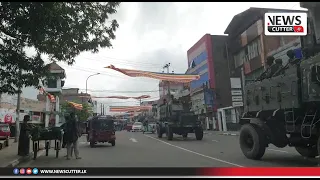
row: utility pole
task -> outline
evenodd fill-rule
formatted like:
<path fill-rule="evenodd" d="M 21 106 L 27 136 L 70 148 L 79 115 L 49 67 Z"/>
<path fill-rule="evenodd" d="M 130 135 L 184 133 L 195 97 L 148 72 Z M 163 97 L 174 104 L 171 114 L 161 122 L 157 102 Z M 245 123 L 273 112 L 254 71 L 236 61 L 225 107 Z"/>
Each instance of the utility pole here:
<path fill-rule="evenodd" d="M 170 83 L 171 82 L 167 81 L 168 93 L 168 98 L 169 96 L 168 100 L 171 99 L 170 85 Z M 168 75 L 170 71 L 169 70 L 171 64 L 169 63 L 165 64 L 163 67 L 163 69 L 167 69 L 167 70 Z"/>
<path fill-rule="evenodd" d="M 101 113 L 104 111 L 102 109 L 103 107 L 101 102 L 100 107 L 100 115 L 104 115 Z"/>
<path fill-rule="evenodd" d="M 15 125 L 16 123 L 15 134 L 15 138 L 14 142 L 18 142 L 19 141 L 20 129 L 20 108 L 21 92 L 21 88 L 22 88 L 20 84 L 19 83 L 18 90 L 17 100 L 16 113 L 16 120 Z M 22 71 L 20 70 L 19 69 L 19 73 L 20 77 L 22 75 Z"/>

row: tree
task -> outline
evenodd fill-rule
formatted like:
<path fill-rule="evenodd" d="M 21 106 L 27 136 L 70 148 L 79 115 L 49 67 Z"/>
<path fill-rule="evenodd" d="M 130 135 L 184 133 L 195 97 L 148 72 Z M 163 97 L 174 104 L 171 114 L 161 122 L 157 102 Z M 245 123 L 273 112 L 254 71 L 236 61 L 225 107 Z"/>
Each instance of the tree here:
<path fill-rule="evenodd" d="M 18 86 L 39 86 L 39 78 L 46 76 L 47 67 L 44 62 L 42 55 L 47 55 L 50 61 L 62 61 L 72 65 L 75 61 L 75 57 L 82 52 L 87 51 L 98 52 L 100 48 L 108 48 L 112 47 L 111 40 L 116 39 L 115 32 L 119 25 L 115 19 L 110 20 L 110 16 L 116 13 L 120 2 L 0 2 L 0 76 L 2 85 L 0 88 L 0 93 L 5 93 L 14 94 L 18 92 Z M 29 58 L 25 53 L 26 48 L 32 48 L 37 54 Z"/>
<path fill-rule="evenodd" d="M 82 106 L 83 106 L 82 110 L 74 109 L 72 105 L 66 102 L 65 102 L 61 104 L 61 110 L 62 114 L 69 113 L 73 111 L 74 111 L 77 116 L 80 122 L 81 121 L 86 121 L 92 114 L 92 110 L 88 103 L 83 103 Z"/>

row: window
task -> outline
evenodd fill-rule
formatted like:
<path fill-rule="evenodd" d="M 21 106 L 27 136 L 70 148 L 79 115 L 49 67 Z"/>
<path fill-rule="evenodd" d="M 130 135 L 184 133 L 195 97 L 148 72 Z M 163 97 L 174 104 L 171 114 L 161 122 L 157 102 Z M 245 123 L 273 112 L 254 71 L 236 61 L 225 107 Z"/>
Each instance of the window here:
<path fill-rule="evenodd" d="M 258 39 L 250 43 L 239 52 L 238 53 L 234 55 L 234 59 L 235 65 L 236 68 L 242 65 L 243 63 L 248 62 L 252 59 L 260 55 L 261 53 L 261 46 L 260 39 Z"/>
<path fill-rule="evenodd" d="M 261 48 L 260 39 L 258 39 L 252 42 L 247 46 L 248 52 L 248 60 L 250 60 L 260 55 L 261 53 Z"/>
<path fill-rule="evenodd" d="M 48 79 L 47 84 L 49 89 L 50 88 L 57 88 L 57 80 L 55 79 Z"/>

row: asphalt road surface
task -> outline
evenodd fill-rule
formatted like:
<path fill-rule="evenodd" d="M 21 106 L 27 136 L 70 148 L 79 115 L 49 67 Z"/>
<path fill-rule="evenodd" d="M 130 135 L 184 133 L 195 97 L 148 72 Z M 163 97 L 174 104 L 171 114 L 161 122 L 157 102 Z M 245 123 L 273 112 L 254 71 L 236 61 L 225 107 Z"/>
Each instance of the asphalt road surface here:
<path fill-rule="evenodd" d="M 59 158 L 55 158 L 55 151 L 51 149 L 49 156 L 41 156 L 36 160 L 18 166 L 23 167 L 316 167 L 318 163 L 316 159 L 307 159 L 302 157 L 296 152 L 294 148 L 287 147 L 281 149 L 271 146 L 267 149 L 266 153 L 262 159 L 258 161 L 246 159 L 240 150 L 238 140 L 238 136 L 226 136 L 214 134 L 205 134 L 204 139 L 200 141 L 195 140 L 194 134 L 189 134 L 187 140 L 175 135 L 173 141 L 167 141 L 164 134 L 163 139 L 158 139 L 155 134 L 143 134 L 140 132 L 133 132 L 119 131 L 115 133 L 117 137 L 116 146 L 113 147 L 109 144 L 99 144 L 94 148 L 91 149 L 84 136 L 79 141 L 80 153 L 81 159 L 75 159 L 67 160 L 62 156 L 66 155 L 66 149 L 62 149 Z"/>

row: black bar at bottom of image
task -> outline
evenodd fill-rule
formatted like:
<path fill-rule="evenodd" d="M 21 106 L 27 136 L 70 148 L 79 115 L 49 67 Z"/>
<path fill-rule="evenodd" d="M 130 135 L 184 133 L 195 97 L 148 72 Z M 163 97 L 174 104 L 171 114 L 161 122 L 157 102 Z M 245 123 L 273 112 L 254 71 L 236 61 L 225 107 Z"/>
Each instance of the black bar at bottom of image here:
<path fill-rule="evenodd" d="M 0 176 L 193 176 L 197 175 L 197 168 L 138 168 L 134 167 L 130 168 L 131 167 L 123 168 L 105 168 L 99 167 L 91 168 L 55 168 L 49 167 L 51 168 L 39 167 L 40 168 L 34 167 L 28 168 L 0 168 Z M 34 171 L 35 168 L 38 171 Z"/>

